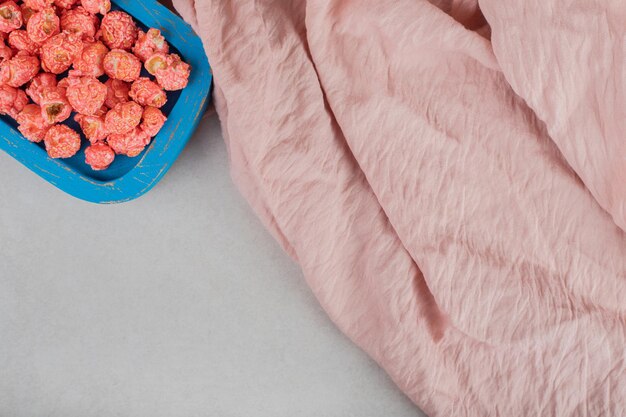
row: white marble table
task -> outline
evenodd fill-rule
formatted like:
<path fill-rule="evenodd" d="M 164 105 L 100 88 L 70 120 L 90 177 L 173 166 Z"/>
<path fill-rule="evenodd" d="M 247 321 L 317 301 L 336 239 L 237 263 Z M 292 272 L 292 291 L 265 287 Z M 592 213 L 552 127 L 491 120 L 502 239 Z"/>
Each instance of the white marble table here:
<path fill-rule="evenodd" d="M 336 330 L 311 295 L 298 268 L 271 239 L 232 184 L 228 173 L 227 158 L 216 117 L 205 120 L 170 173 L 152 192 L 138 200 L 119 206 L 98 206 L 72 199 L 46 183 L 0 151 L 0 402 L 0 416 L 5 417 L 144 417 L 415 417 L 422 416 L 371 360 Z"/>

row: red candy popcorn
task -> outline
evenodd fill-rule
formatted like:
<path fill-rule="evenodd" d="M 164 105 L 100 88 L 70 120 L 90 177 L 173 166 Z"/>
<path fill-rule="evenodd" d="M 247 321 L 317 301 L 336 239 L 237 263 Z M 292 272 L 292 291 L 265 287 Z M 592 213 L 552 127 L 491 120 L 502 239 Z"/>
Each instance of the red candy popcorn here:
<path fill-rule="evenodd" d="M 138 33 L 138 38 L 132 50 L 135 55 L 143 62 L 149 59 L 153 55 L 157 53 L 165 54 L 169 54 L 169 46 L 159 29 L 150 28 L 147 33 L 140 30 Z"/>
<path fill-rule="evenodd" d="M 104 67 L 104 57 L 108 54 L 109 50 L 103 43 L 99 42 L 85 43 L 82 51 L 75 60 L 73 64 L 74 70 L 70 71 L 70 76 L 90 76 L 99 77 L 105 74 Z"/>
<path fill-rule="evenodd" d="M 130 157 L 134 157 L 140 154 L 150 142 L 151 138 L 142 130 L 137 127 L 130 131 L 122 134 L 110 134 L 107 139 L 108 145 L 114 150 L 116 154 L 121 154 Z"/>
<path fill-rule="evenodd" d="M 23 5 L 20 5 L 21 10 L 24 23 L 25 24 L 27 24 L 30 19 L 36 12 L 37 11 L 33 9 L 25 4 L 21 4 Z"/>
<path fill-rule="evenodd" d="M 17 89 L 17 93 L 13 105 L 13 109 L 15 112 L 13 116 L 11 116 L 15 118 L 15 117 L 29 102 L 28 97 L 25 92 L 21 89 Z"/>
<path fill-rule="evenodd" d="M 85 149 L 85 162 L 90 165 L 93 170 L 98 171 L 107 169 L 113 162 L 115 158 L 115 153 L 111 147 L 104 143 L 100 142 L 92 145 Z"/>
<path fill-rule="evenodd" d="M 14 53 L 13 49 L 7 45 L 4 41 L 5 40 L 0 40 L 0 62 L 11 59 L 13 57 Z"/>
<path fill-rule="evenodd" d="M 151 56 L 144 62 L 144 66 L 148 73 L 154 76 L 158 70 L 163 69 L 167 67 L 167 55 L 160 53 L 156 53 Z"/>
<path fill-rule="evenodd" d="M 26 26 L 27 33 L 33 42 L 42 43 L 56 35 L 60 32 L 60 19 L 56 14 L 55 9 L 51 7 L 47 7 L 31 16 Z"/>
<path fill-rule="evenodd" d="M 100 14 L 104 15 L 108 13 L 111 8 L 111 4 L 110 0 L 81 0 L 81 4 L 89 13 L 96 14 Z"/>
<path fill-rule="evenodd" d="M 6 1 L 0 4 L 0 31 L 3 32 L 8 33 L 16 29 L 19 29 L 23 24 L 23 18 L 22 14 L 21 9 L 14 1 Z"/>
<path fill-rule="evenodd" d="M 50 126 L 41 115 L 41 108 L 35 104 L 27 104 L 24 108 L 17 116 L 18 129 L 26 139 L 32 142 L 41 142 L 44 138 Z"/>
<path fill-rule="evenodd" d="M 39 11 L 44 9 L 53 5 L 54 1 L 55 0 L 23 0 L 24 6 L 25 7 L 35 11 Z"/>
<path fill-rule="evenodd" d="M 25 84 L 34 78 L 39 73 L 39 59 L 35 56 L 29 55 L 23 52 L 21 52 L 9 60 L 6 60 L 0 63 L 0 83 L 8 85 L 12 87 L 19 87 Z"/>
<path fill-rule="evenodd" d="M 100 142 L 105 140 L 109 133 L 106 127 L 105 118 L 107 111 L 106 107 L 102 107 L 95 115 L 88 115 L 78 114 L 73 118 L 80 126 L 86 138 L 92 143 Z"/>
<path fill-rule="evenodd" d="M 44 139 L 45 146 L 48 154 L 51 158 L 69 158 L 75 155 L 80 150 L 81 144 L 81 140 L 79 134 L 75 131 L 67 126 L 63 125 L 55 125 L 50 127 L 45 136 Z"/>
<path fill-rule="evenodd" d="M 97 31 L 98 18 L 94 15 L 89 13 L 83 7 L 79 6 L 74 9 L 64 10 L 61 15 L 60 22 L 61 30 L 71 33 L 85 40 L 93 41 Z"/>
<path fill-rule="evenodd" d="M 132 82 L 139 78 L 141 70 L 141 63 L 139 59 L 129 52 L 119 49 L 113 49 L 105 56 L 104 63 L 104 68 L 105 72 L 109 77 L 128 82 Z"/>
<path fill-rule="evenodd" d="M 57 80 L 55 74 L 45 73 L 40 73 L 34 77 L 25 91 L 34 103 L 40 104 L 42 92 L 45 87 L 57 87 Z"/>
<path fill-rule="evenodd" d="M 153 137 L 157 135 L 163 126 L 167 119 L 160 109 L 153 107 L 148 106 L 144 110 L 140 127 L 148 136 Z"/>
<path fill-rule="evenodd" d="M 8 36 L 8 44 L 13 48 L 19 51 L 24 51 L 31 55 L 38 55 L 40 50 L 40 46 L 38 44 L 31 40 L 28 34 L 25 30 L 16 30 L 11 32 Z"/>
<path fill-rule="evenodd" d="M 131 16 L 126 13 L 119 11 L 114 11 L 105 15 L 101 23 L 101 33 L 103 42 L 111 49 L 117 49 L 130 50 L 137 39 L 137 28 L 135 23 Z"/>
<path fill-rule="evenodd" d="M 172 91 L 181 90 L 187 86 L 190 74 L 190 65 L 182 61 L 177 54 L 171 54 L 167 56 L 166 65 L 155 70 L 155 74 L 157 81 L 164 90 Z"/>
<path fill-rule="evenodd" d="M 91 145 L 85 150 L 85 161 L 95 170 L 106 170 L 114 160 L 116 153 L 134 157 L 140 154 L 163 127 L 168 117 L 159 109 L 167 103 L 167 92 L 184 88 L 188 83 L 190 68 L 178 55 L 169 53 L 170 47 L 159 29 L 151 28 L 145 32 L 138 30 L 132 17 L 121 11 L 110 12 L 111 0 L 40 0 L 6 1 L 0 0 L 0 114 L 17 119 L 19 132 L 32 142 L 43 142 L 51 158 L 67 158 L 76 154 L 81 148 L 81 135 L 63 123 L 75 112 L 74 119 Z M 153 77 L 141 77 L 142 62 Z M 70 74 L 58 82 L 56 75 L 68 70 Z M 105 84 L 97 80 L 104 75 L 109 76 Z"/>
<path fill-rule="evenodd" d="M 16 119 L 18 115 L 28 103 L 28 98 L 23 90 L 8 86 L 9 85 L 0 85 L 0 114 L 4 114 L 8 115 L 14 119 Z"/>
<path fill-rule="evenodd" d="M 68 119 L 71 115 L 72 109 L 66 97 L 65 89 L 59 86 L 54 87 L 44 87 L 42 90 L 40 102 L 42 115 L 49 124 L 59 123 Z"/>
<path fill-rule="evenodd" d="M 114 108 L 117 104 L 126 102 L 130 101 L 129 93 L 130 89 L 130 85 L 123 81 L 112 79 L 110 79 L 105 82 L 107 89 L 107 97 L 105 101 L 105 105 L 109 108 Z"/>
<path fill-rule="evenodd" d="M 4 85 L 0 85 L 0 114 L 8 114 L 10 110 L 13 106 L 13 101 L 14 103 L 17 93 L 17 89 L 9 86 Z"/>
<path fill-rule="evenodd" d="M 143 112 L 142 106 L 132 101 L 118 104 L 107 113 L 105 119 L 106 127 L 111 134 L 123 134 L 130 131 L 139 125 Z"/>
<path fill-rule="evenodd" d="M 134 101 L 143 106 L 150 106 L 160 108 L 167 102 L 167 95 L 159 85 L 145 77 L 141 77 L 132 84 L 129 94 Z"/>
<path fill-rule="evenodd" d="M 62 9 L 70 9 L 76 4 L 78 0 L 54 0 L 54 4 L 58 7 Z"/>
<path fill-rule="evenodd" d="M 67 33 L 59 33 L 48 40 L 42 45 L 41 52 L 41 56 L 42 68 L 46 71 L 56 74 L 59 74 L 69 69 L 73 61 L 78 57 L 82 50 L 82 41 L 75 35 Z"/>
<path fill-rule="evenodd" d="M 66 90 L 66 95 L 70 104 L 76 112 L 87 115 L 93 115 L 103 106 L 107 95 L 107 87 L 94 77 L 69 77 L 64 80 L 67 85 Z"/>
<path fill-rule="evenodd" d="M 57 86 L 62 89 L 65 94 L 69 83 L 70 77 L 65 77 L 58 81 Z"/>

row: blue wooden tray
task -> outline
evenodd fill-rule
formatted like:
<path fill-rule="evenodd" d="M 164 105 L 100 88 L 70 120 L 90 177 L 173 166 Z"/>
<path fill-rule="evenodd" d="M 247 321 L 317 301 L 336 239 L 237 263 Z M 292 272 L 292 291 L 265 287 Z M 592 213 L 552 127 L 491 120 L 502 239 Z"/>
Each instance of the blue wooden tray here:
<path fill-rule="evenodd" d="M 83 147 L 77 155 L 68 159 L 52 159 L 48 157 L 42 144 L 35 144 L 28 141 L 19 133 L 15 121 L 5 115 L 0 118 L 0 148 L 47 181 L 64 191 L 78 198 L 95 203 L 120 203 L 137 198 L 151 189 L 165 174 L 175 161 L 196 128 L 208 104 L 212 74 L 201 40 L 185 22 L 155 0 L 112 0 L 113 8 L 123 10 L 133 16 L 144 31 L 149 27 L 159 28 L 172 48 L 171 52 L 178 53 L 192 68 L 188 86 L 180 92 L 168 92 L 168 102 L 162 109 L 168 118 L 163 128 L 143 153 L 134 159 L 119 155 L 111 166 L 105 171 L 94 171 L 85 163 L 84 150 L 89 143 L 83 136 Z M 77 128 L 72 115 L 67 124 Z"/>

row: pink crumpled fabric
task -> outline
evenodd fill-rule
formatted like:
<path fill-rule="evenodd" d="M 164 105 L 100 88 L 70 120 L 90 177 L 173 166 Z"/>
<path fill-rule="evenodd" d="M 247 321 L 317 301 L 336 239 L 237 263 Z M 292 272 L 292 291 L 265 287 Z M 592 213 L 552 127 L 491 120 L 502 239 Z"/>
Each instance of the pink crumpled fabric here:
<path fill-rule="evenodd" d="M 174 0 L 177 9 L 202 37 L 216 80 L 216 102 L 229 150 L 234 180 L 271 233 L 301 265 L 310 287 L 337 326 L 376 360 L 411 399 L 430 416 L 626 416 L 626 222 L 626 55 L 626 1 L 612 0 Z"/>

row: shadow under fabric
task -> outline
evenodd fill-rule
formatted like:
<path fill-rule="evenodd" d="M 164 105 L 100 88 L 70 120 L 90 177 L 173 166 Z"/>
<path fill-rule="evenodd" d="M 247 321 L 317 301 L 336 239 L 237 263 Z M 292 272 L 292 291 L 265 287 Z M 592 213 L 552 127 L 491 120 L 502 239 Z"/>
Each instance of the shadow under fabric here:
<path fill-rule="evenodd" d="M 233 179 L 272 234 L 300 265 L 313 292 L 336 325 L 387 371 L 399 387 L 430 416 L 626 416 L 626 241 L 619 201 L 621 184 L 614 184 L 619 160 L 625 158 L 622 115 L 624 98 L 614 40 L 622 36 L 626 14 L 618 2 L 577 1 L 578 6 L 554 16 L 557 0 L 520 2 L 507 0 L 461 1 L 389 0 L 264 1 L 173 0 L 177 9 L 202 37 L 216 80 L 216 104 L 229 150 Z M 604 26 L 611 37 L 589 36 L 577 46 L 578 35 L 563 39 L 571 23 L 587 17 L 591 33 Z M 603 61 L 597 68 L 571 69 L 595 57 Z M 616 88 L 602 96 L 600 89 L 609 84 Z M 572 71 L 581 85 L 571 86 Z"/>

